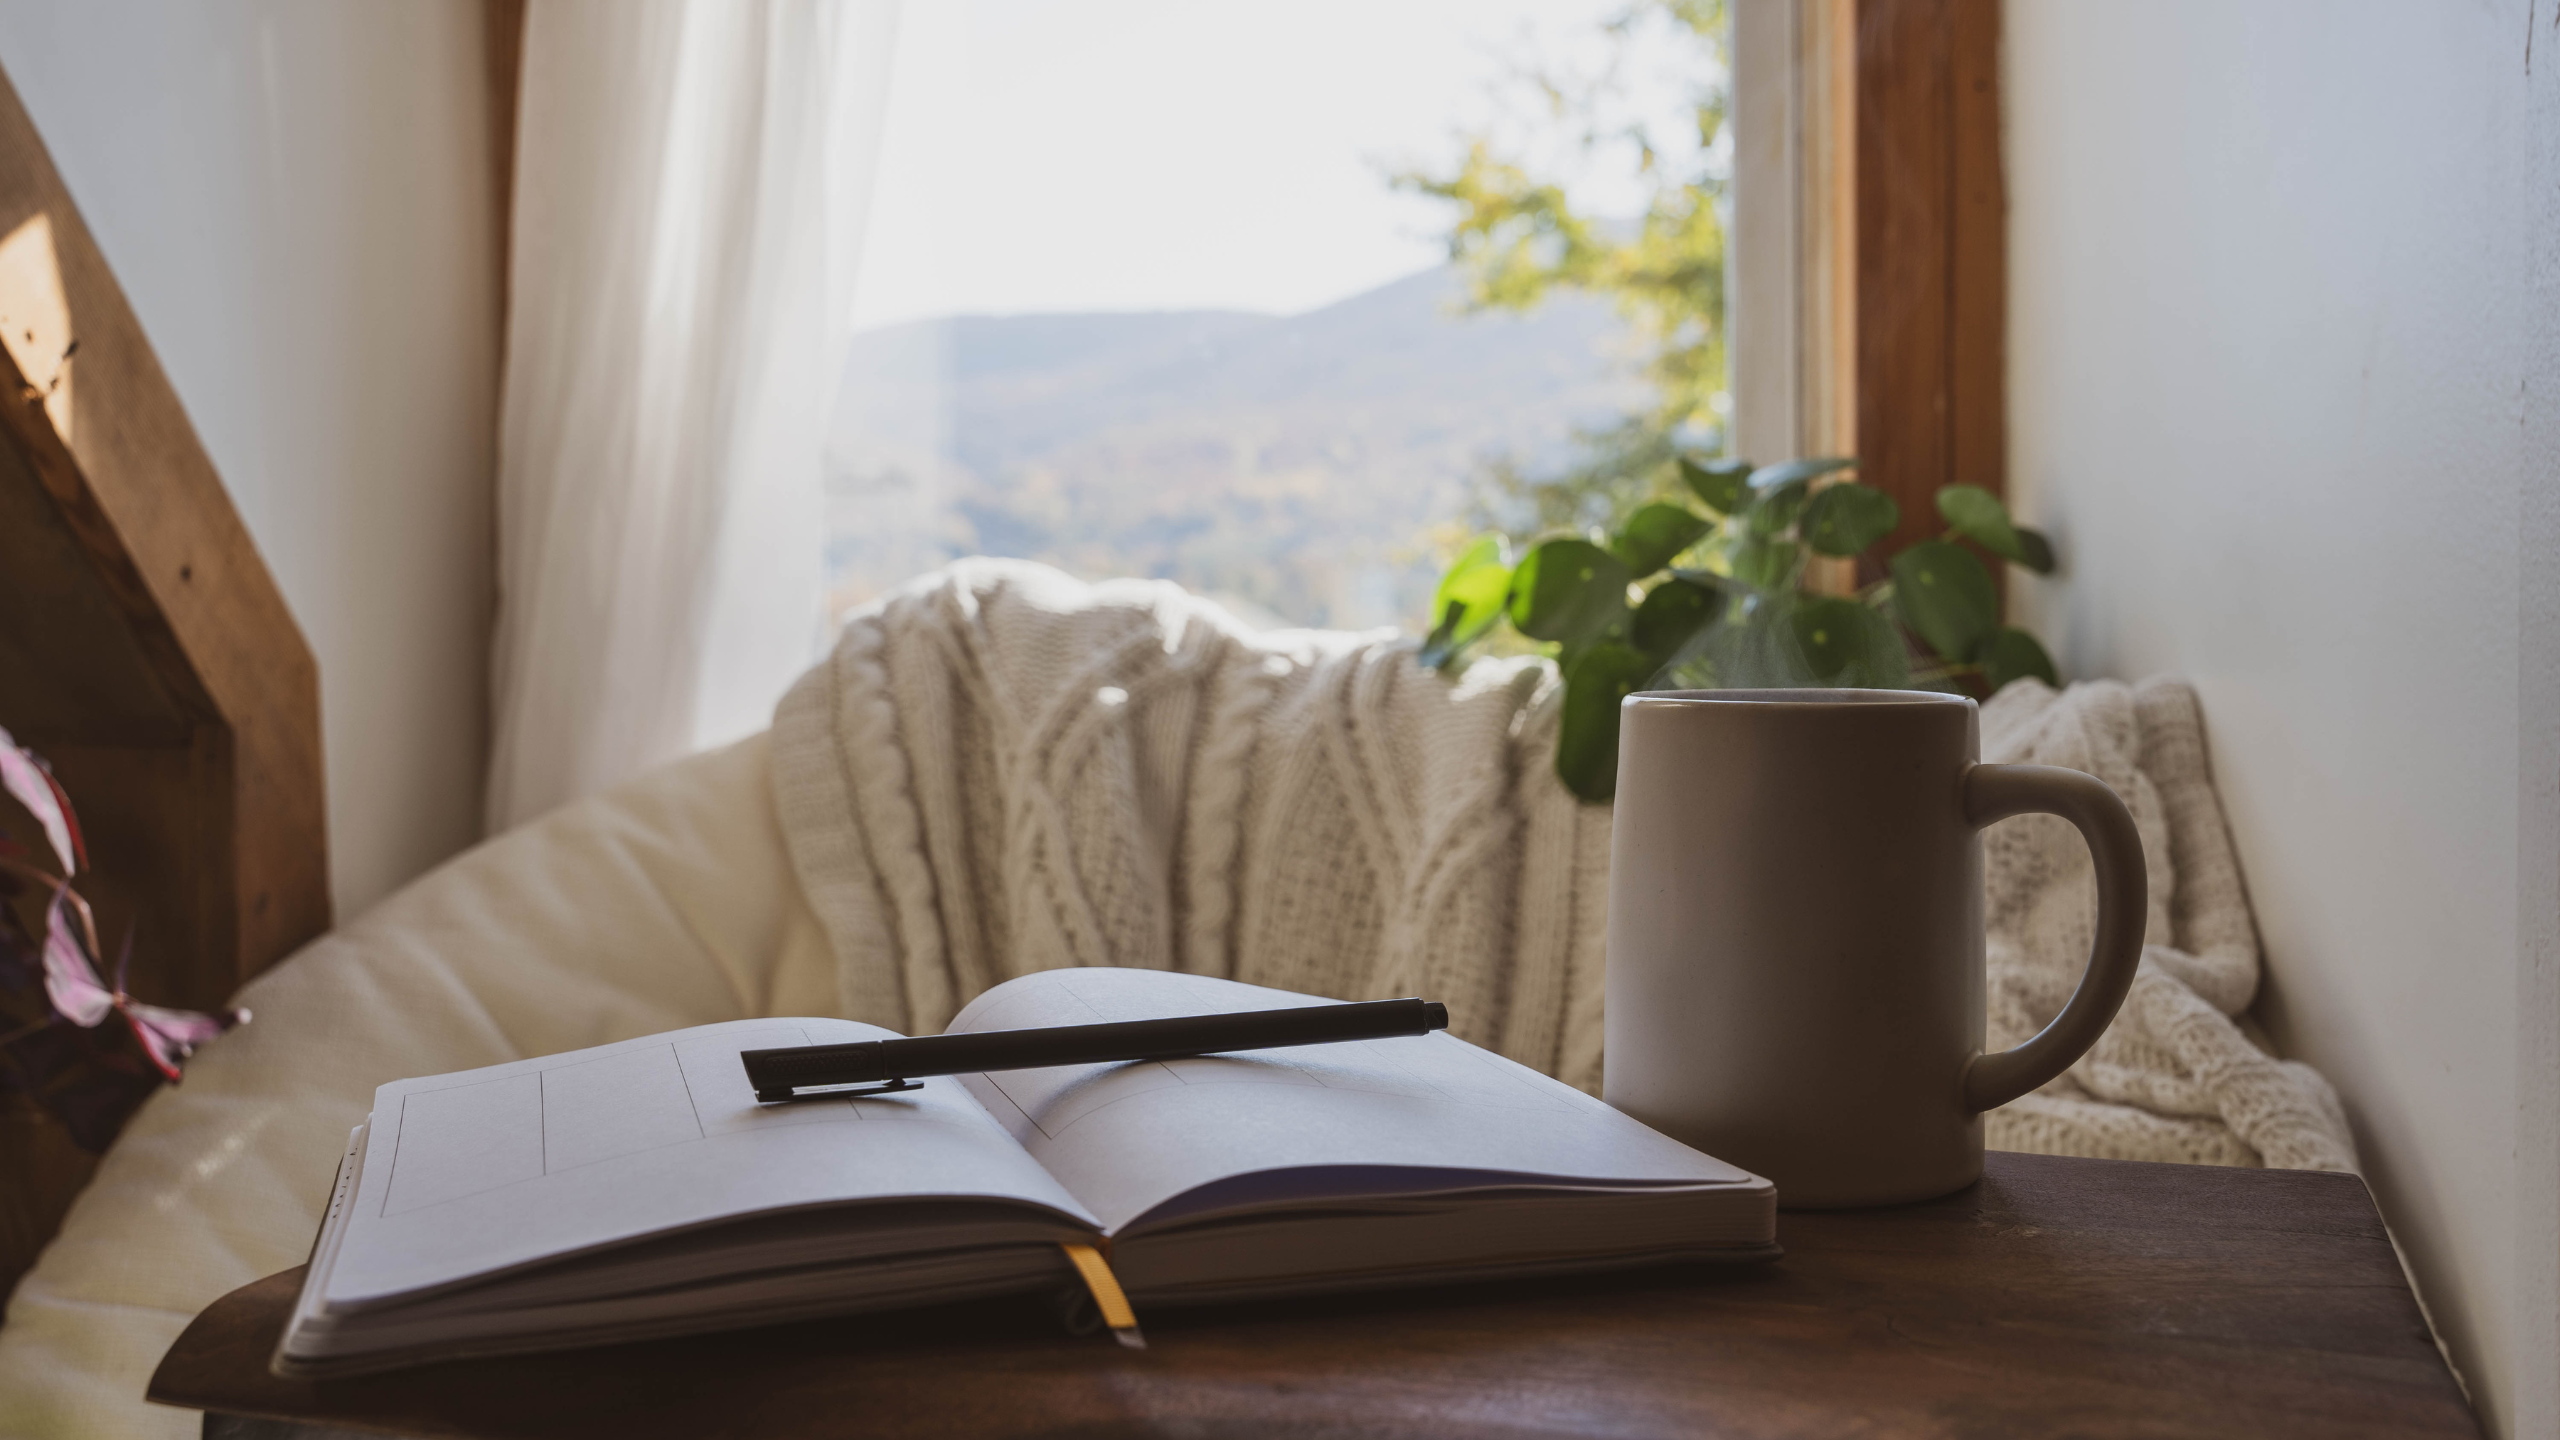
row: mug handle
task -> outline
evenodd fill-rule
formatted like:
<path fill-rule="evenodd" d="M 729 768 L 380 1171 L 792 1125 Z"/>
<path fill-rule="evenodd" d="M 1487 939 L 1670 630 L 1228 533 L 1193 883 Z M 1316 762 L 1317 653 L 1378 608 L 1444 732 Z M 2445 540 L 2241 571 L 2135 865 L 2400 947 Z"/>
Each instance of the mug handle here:
<path fill-rule="evenodd" d="M 1989 1111 L 2035 1089 L 2062 1073 L 2101 1037 L 2129 992 L 2142 954 L 2147 910 L 2147 870 L 2138 831 L 2123 801 L 2102 781 L 2079 771 L 2043 765 L 1977 764 L 1968 771 L 1961 787 L 1966 818 L 1976 830 L 2017 814 L 2042 813 L 2062 817 L 2078 827 L 2091 853 L 2097 875 L 2097 921 L 2093 949 L 2079 985 L 2062 1010 L 2039 1033 L 2013 1049 L 1974 1057 L 1963 1078 L 1963 1099 L 1969 1113 Z"/>

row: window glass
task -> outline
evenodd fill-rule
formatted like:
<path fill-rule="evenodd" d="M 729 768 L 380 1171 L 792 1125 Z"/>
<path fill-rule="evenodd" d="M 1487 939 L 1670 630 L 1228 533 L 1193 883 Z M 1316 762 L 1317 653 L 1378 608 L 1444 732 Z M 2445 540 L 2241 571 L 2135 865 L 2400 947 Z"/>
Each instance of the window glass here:
<path fill-rule="evenodd" d="M 1318 0 L 1282 7 L 1119 0 L 940 0 L 905 8 L 849 355 L 830 434 L 828 563 L 839 614 L 933 566 L 968 553 L 1036 558 L 1079 575 L 1169 577 L 1262 623 L 1422 629 L 1438 570 L 1474 528 L 1575 528 L 1604 518 L 1591 490 L 1660 480 L 1668 434 L 1712 437 L 1721 400 L 1721 134 L 1702 133 L 1700 97 L 1722 90 L 1720 10 L 1616 0 Z M 1686 289 L 1672 319 L 1626 273 L 1647 262 L 1688 268 L 1649 283 Z M 1686 193 L 1705 220 L 1647 251 L 1664 202 Z M 1681 344 L 1693 350 L 1676 380 L 1655 362 Z M 1487 223 L 1456 250 L 1451 237 L 1470 212 Z"/>

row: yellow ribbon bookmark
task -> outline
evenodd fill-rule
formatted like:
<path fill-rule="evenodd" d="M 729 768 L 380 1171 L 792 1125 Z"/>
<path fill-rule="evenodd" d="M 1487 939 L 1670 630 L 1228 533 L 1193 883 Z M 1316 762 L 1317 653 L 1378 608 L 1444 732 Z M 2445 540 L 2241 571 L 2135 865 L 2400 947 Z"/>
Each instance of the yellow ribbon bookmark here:
<path fill-rule="evenodd" d="M 1133 1349 L 1147 1348 L 1133 1311 L 1120 1285 L 1100 1250 L 1093 1245 L 1061 1243 L 1061 1247 L 1075 1267 L 1091 1294 L 1102 1318 L 1120 1344 Z"/>

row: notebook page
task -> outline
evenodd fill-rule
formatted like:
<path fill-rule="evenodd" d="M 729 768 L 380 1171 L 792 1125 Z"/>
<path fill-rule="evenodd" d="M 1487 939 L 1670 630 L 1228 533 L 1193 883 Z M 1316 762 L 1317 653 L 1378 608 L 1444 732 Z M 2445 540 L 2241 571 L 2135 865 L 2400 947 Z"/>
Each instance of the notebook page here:
<path fill-rule="evenodd" d="M 1561 1083 L 1443 1033 L 1181 1060 L 999 1072 L 962 1077 L 973 1095 L 1041 1164 L 1113 1231 L 1185 1191 L 1235 1176 L 1290 1167 L 1422 1167 L 1475 1173 L 1469 1184 L 1500 1176 L 1627 1184 L 1758 1184 L 1757 1178 L 1680 1144 Z M 1327 1003 L 1320 999 L 1205 977 L 1139 970 L 1088 968 L 1039 972 L 990 989 L 956 1016 L 946 1033 L 1092 1023 Z"/>
<path fill-rule="evenodd" d="M 965 1196 L 1023 1200 L 1090 1224 L 1093 1218 L 952 1079 L 927 1080 L 919 1091 L 853 1101 L 830 1097 L 767 1107 L 756 1103 L 738 1057 L 741 1050 L 894 1038 L 894 1032 L 838 1019 L 789 1019 L 728 1022 L 449 1075 L 394 1082 L 377 1090 L 363 1168 L 325 1290 L 328 1304 L 352 1308 L 598 1245 L 763 1210 L 884 1196 Z"/>

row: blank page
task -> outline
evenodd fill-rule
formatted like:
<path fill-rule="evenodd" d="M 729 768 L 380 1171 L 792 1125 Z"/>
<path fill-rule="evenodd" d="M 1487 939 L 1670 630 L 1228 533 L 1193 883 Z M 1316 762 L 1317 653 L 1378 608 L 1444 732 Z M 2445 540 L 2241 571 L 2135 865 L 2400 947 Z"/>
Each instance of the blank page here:
<path fill-rule="evenodd" d="M 928 1080 L 920 1091 L 856 1101 L 836 1098 L 761 1107 L 742 1073 L 741 1050 L 894 1038 L 890 1031 L 837 1019 L 734 1021 L 456 1074 L 397 1082 L 378 1089 L 361 1173 L 324 1298 L 329 1306 L 354 1308 L 595 1246 L 760 1211 L 874 1198 L 948 1195 L 1020 1200 L 1093 1225 L 1093 1218 L 952 1079 Z"/>
<path fill-rule="evenodd" d="M 1114 1232 L 1158 1205 L 1199 1186 L 1255 1172 L 1310 1167 L 1420 1167 L 1470 1172 L 1476 1185 L 1493 1175 L 1581 1184 L 1700 1184 L 1757 1187 L 1766 1182 L 1670 1139 L 1560 1082 L 1443 1033 L 1180 1060 L 1009 1071 L 963 1077 L 971 1092 L 1028 1152 Z M 990 989 L 955 1017 L 948 1034 L 1327 1004 L 1316 998 L 1205 977 L 1129 969 L 1083 968 L 1042 972 Z"/>

